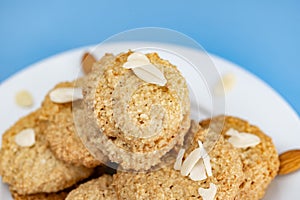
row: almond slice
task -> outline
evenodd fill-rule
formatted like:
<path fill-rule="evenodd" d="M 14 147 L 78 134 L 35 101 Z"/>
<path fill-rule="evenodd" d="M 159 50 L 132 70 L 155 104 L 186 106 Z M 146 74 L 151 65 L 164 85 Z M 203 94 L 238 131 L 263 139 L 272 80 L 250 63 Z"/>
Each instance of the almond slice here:
<path fill-rule="evenodd" d="M 51 91 L 49 95 L 52 102 L 57 103 L 67 103 L 81 99 L 83 99 L 82 90 L 81 88 L 58 88 L 52 91 Z"/>
<path fill-rule="evenodd" d="M 142 53 L 138 52 L 134 52 L 127 58 L 127 62 L 123 64 L 123 67 L 127 69 L 132 69 L 135 75 L 144 81 L 148 83 L 156 84 L 161 86 L 165 85 L 167 81 L 163 74 L 157 67 L 152 64 L 151 63 L 147 56 Z"/>
<path fill-rule="evenodd" d="M 87 52 L 82 56 L 82 68 L 85 74 L 87 74 L 91 72 L 92 70 L 93 65 L 96 61 L 95 57 L 91 54 Z"/>
<path fill-rule="evenodd" d="M 191 171 L 189 177 L 190 179 L 194 181 L 198 181 L 205 180 L 207 178 L 206 173 L 205 167 L 202 159 L 200 159 L 195 165 Z"/>
<path fill-rule="evenodd" d="M 123 68 L 129 69 L 133 69 L 137 67 L 143 67 L 141 66 L 152 64 L 149 62 L 147 62 L 139 60 L 135 60 L 133 61 L 129 61 L 123 64 Z"/>
<path fill-rule="evenodd" d="M 217 186 L 215 184 L 211 183 L 210 182 L 210 187 L 207 189 L 203 188 L 199 188 L 198 191 L 199 195 L 201 196 L 203 200 L 214 200 L 215 198 L 215 196 L 217 192 Z"/>
<path fill-rule="evenodd" d="M 20 132 L 16 135 L 15 136 L 15 143 L 20 146 L 23 147 L 30 147 L 34 145 L 35 143 L 35 133 L 34 129 L 28 128 L 29 129 L 25 129 Z"/>
<path fill-rule="evenodd" d="M 203 158 L 204 165 L 206 170 L 207 175 L 210 177 L 212 176 L 212 169 L 210 161 L 210 157 L 206 151 L 201 141 L 199 139 L 198 144 L 200 149 L 201 147 L 203 150 L 203 152 L 204 154 L 202 158 Z"/>
<path fill-rule="evenodd" d="M 214 88 L 214 92 L 216 95 L 220 95 L 225 94 L 233 89 L 236 83 L 236 78 L 235 74 L 231 73 L 227 73 L 226 75 L 225 73 L 215 86 Z"/>
<path fill-rule="evenodd" d="M 259 144 L 260 142 L 260 138 L 257 136 L 252 134 L 246 133 L 240 133 L 240 135 L 238 136 L 231 136 L 228 140 L 228 142 L 232 144 L 234 147 L 239 148 L 244 148 L 253 147 Z"/>
<path fill-rule="evenodd" d="M 15 98 L 16 104 L 22 107 L 31 107 L 33 104 L 33 98 L 30 92 L 26 90 L 21 90 L 16 93 Z"/>
<path fill-rule="evenodd" d="M 182 165 L 182 161 L 185 151 L 185 149 L 180 149 L 180 150 L 177 156 L 176 160 L 174 164 L 174 169 L 176 170 L 180 170 Z"/>
<path fill-rule="evenodd" d="M 225 135 L 230 136 L 238 136 L 239 134 L 240 133 L 236 130 L 232 128 L 231 128 L 229 129 L 228 129 L 226 133 L 225 134 Z"/>
<path fill-rule="evenodd" d="M 142 53 L 138 52 L 136 52 L 132 53 L 132 54 L 128 56 L 127 61 L 127 62 L 123 64 L 123 67 L 127 69 L 132 69 L 137 67 L 141 67 L 142 66 L 151 64 L 150 61 L 147 56 Z"/>
<path fill-rule="evenodd" d="M 167 81 L 163 74 L 158 68 L 151 64 L 147 64 L 149 65 L 140 66 L 142 67 L 137 67 L 132 69 L 135 75 L 141 79 L 148 83 L 156 84 L 160 86 L 164 86 L 167 82 Z"/>
<path fill-rule="evenodd" d="M 212 174 L 212 169 L 210 160 L 210 156 L 206 153 L 207 154 L 203 156 L 203 160 L 207 175 L 210 177 L 214 174 Z"/>
<path fill-rule="evenodd" d="M 144 54 L 140 52 L 136 52 L 132 53 L 132 54 L 128 56 L 127 61 L 139 61 L 147 63 L 151 63 L 150 62 L 147 56 Z"/>
<path fill-rule="evenodd" d="M 260 138 L 257 136 L 253 134 L 247 133 L 242 133 L 244 132 L 239 133 L 238 131 L 233 129 L 229 129 L 226 133 L 226 135 L 229 135 L 230 137 L 228 140 L 228 142 L 232 144 L 234 147 L 239 148 L 244 148 L 253 147 L 259 144 L 260 142 Z"/>
<path fill-rule="evenodd" d="M 201 148 L 197 148 L 193 150 L 184 161 L 181 167 L 181 173 L 183 176 L 187 176 L 192 170 L 195 165 L 203 155 L 203 152 Z"/>

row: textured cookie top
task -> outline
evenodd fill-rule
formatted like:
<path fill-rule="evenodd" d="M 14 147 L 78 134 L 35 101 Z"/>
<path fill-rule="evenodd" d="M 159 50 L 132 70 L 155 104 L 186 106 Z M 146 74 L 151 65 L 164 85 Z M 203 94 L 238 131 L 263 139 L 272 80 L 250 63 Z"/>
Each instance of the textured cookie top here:
<path fill-rule="evenodd" d="M 194 181 L 187 177 L 181 175 L 180 171 L 176 171 L 171 166 L 153 172 L 143 173 L 118 172 L 114 177 L 113 185 L 115 186 L 118 196 L 121 199 L 135 200 L 142 199 L 202 199 L 198 192 L 198 188 L 209 188 L 210 183 L 214 183 L 217 187 L 216 199 L 220 200 L 229 199 L 234 199 L 239 190 L 239 187 L 242 182 L 244 175 L 242 171 L 242 164 L 238 153 L 230 144 L 225 142 L 223 138 L 212 132 L 203 131 L 203 128 L 196 131 L 196 133 L 191 133 L 191 139 L 186 140 L 191 143 L 189 148 L 185 154 L 185 158 L 189 152 L 190 152 L 198 146 L 198 139 L 204 143 L 209 142 L 210 138 L 214 138 L 219 137 L 213 148 L 209 153 L 211 161 L 213 176 L 203 181 Z"/>
<path fill-rule="evenodd" d="M 163 86 L 147 83 L 140 79 L 129 69 L 123 68 L 123 64 L 127 61 L 127 57 L 133 52 L 128 52 L 117 56 L 111 61 L 106 63 L 102 69 L 94 72 L 89 81 L 94 84 L 95 89 L 85 88 L 85 98 L 91 110 L 93 110 L 98 125 L 104 134 L 111 138 L 115 145 L 131 152 L 149 152 L 161 149 L 169 144 L 180 133 L 185 120 L 190 120 L 185 116 L 189 116 L 190 110 L 190 104 L 188 90 L 185 80 L 175 66 L 165 60 L 163 60 L 155 53 L 147 54 L 148 59 L 163 73 L 167 80 L 167 84 Z"/>
<path fill-rule="evenodd" d="M 99 178 L 92 180 L 80 185 L 79 187 L 70 192 L 66 199 L 67 200 L 114 200 L 118 199 L 115 191 L 111 184 L 112 184 L 112 177 L 108 175 L 104 175 Z"/>
<path fill-rule="evenodd" d="M 0 154 L 0 172 L 3 182 L 10 184 L 10 189 L 22 195 L 27 194 L 44 193 L 42 192 L 48 193 L 60 191 L 73 185 L 79 181 L 89 176 L 93 171 L 92 169 L 88 169 L 84 167 L 78 167 L 67 164 L 57 159 L 53 154 L 49 148 L 43 134 L 44 125 L 40 125 L 37 119 L 40 111 L 37 111 L 21 119 L 8 130 L 4 134 L 2 140 L 2 146 Z M 35 144 L 30 147 L 22 147 L 15 143 L 15 136 L 21 131 L 28 128 L 34 129 L 35 135 Z"/>
<path fill-rule="evenodd" d="M 220 116 L 209 120 L 205 120 L 200 123 L 202 127 L 213 129 L 218 129 L 222 126 L 222 133 L 226 139 L 229 137 L 224 134 L 231 128 L 232 128 L 240 132 L 244 132 L 249 133 L 256 135 L 260 138 L 261 142 L 254 147 L 244 148 L 234 148 L 239 152 L 243 165 L 243 170 L 245 174 L 245 179 L 241 186 L 241 190 L 239 194 L 236 198 L 239 199 L 246 199 L 256 200 L 260 199 L 264 196 L 266 188 L 276 175 L 279 167 L 279 161 L 277 152 L 275 147 L 270 137 L 264 134 L 258 127 L 251 125 L 247 122 L 241 119 L 235 117 L 225 116 Z"/>
<path fill-rule="evenodd" d="M 78 87 L 82 86 L 83 80 L 72 82 L 65 82 L 57 84 L 46 96 L 43 102 L 42 107 L 41 115 L 38 117 L 44 122 L 48 124 L 44 132 L 51 149 L 56 156 L 60 159 L 68 163 L 78 165 L 82 165 L 89 168 L 92 168 L 102 163 L 93 157 L 83 144 L 77 134 L 77 128 L 74 121 L 74 106 L 77 110 L 79 109 L 83 109 L 80 101 L 74 102 L 73 106 L 72 103 L 73 102 L 60 104 L 52 102 L 49 96 L 49 93 L 54 90 L 60 88 L 73 88 L 74 86 Z"/>

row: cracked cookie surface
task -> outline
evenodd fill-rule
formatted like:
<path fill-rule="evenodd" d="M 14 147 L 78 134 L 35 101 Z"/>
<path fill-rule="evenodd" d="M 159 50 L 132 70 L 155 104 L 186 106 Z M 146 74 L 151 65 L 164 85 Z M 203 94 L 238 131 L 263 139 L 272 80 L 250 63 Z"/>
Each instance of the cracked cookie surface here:
<path fill-rule="evenodd" d="M 89 168 L 93 168 L 101 164 L 101 162 L 95 158 L 91 154 L 81 141 L 77 134 L 77 128 L 75 124 L 73 111 L 75 106 L 77 111 L 83 109 L 81 105 L 81 101 L 59 104 L 52 102 L 49 96 L 49 93 L 54 90 L 60 88 L 71 88 L 75 86 L 77 87 L 82 85 L 79 80 L 74 82 L 65 82 L 57 84 L 47 95 L 44 100 L 42 104 L 42 111 L 40 117 L 41 120 L 45 122 L 47 126 L 45 130 L 45 134 L 46 138 L 49 143 L 51 149 L 56 156 L 60 159 L 68 163 L 76 165 L 81 165 Z"/>
<path fill-rule="evenodd" d="M 243 170 L 245 174 L 245 178 L 243 182 L 240 187 L 241 189 L 240 193 L 236 197 L 237 199 L 250 200 L 257 200 L 263 197 L 268 186 L 277 174 L 279 166 L 279 161 L 277 152 L 271 138 L 265 134 L 257 127 L 248 123 L 247 121 L 240 119 L 236 117 L 226 116 L 219 116 L 209 120 L 205 120 L 200 123 L 202 127 L 213 129 L 217 129 L 222 130 L 222 135 L 225 135 L 226 131 L 232 128 L 240 132 L 244 132 L 253 134 L 259 137 L 261 141 L 259 144 L 254 147 L 244 148 L 246 149 L 238 148 L 234 148 L 239 152 L 243 165 Z M 229 138 L 226 135 L 225 138 Z"/>
<path fill-rule="evenodd" d="M 22 118 L 4 133 L 2 140 L 2 146 L 0 154 L 0 172 L 3 182 L 8 183 L 12 191 L 16 191 L 18 194 L 23 195 L 39 193 L 50 193 L 59 191 L 69 187 L 81 180 L 90 176 L 93 171 L 94 170 L 83 167 L 79 167 L 68 164 L 56 158 L 49 148 L 43 132 L 45 124 L 39 122 L 38 117 L 40 114 L 40 109 Z M 15 135 L 26 128 L 30 128 L 34 129 L 35 135 L 35 144 L 30 147 L 22 147 L 16 144 L 15 139 Z"/>
<path fill-rule="evenodd" d="M 242 169 L 242 164 L 238 153 L 229 143 L 225 142 L 223 137 L 215 133 L 205 131 L 200 128 L 199 130 L 195 129 L 196 131 L 187 142 L 189 147 L 185 153 L 185 157 L 194 149 L 198 147 L 198 140 L 202 141 L 205 146 L 210 145 L 211 142 L 215 142 L 213 148 L 208 153 L 211 159 L 211 163 L 213 176 L 203 181 L 193 181 L 188 177 L 182 176 L 180 172 L 173 169 L 173 166 L 171 166 L 154 171 L 145 173 L 139 173 L 119 172 L 115 175 L 113 183 L 116 189 L 119 199 L 135 199 L 133 200 L 143 199 L 202 199 L 198 192 L 198 188 L 208 188 L 210 183 L 214 183 L 217 187 L 216 199 L 221 200 L 228 199 L 233 199 L 239 191 L 239 187 L 244 177 Z"/>
<path fill-rule="evenodd" d="M 109 57 L 101 68 L 95 68 L 89 77 L 88 84 L 84 88 L 85 103 L 89 111 L 88 116 L 102 132 L 101 136 L 98 135 L 89 137 L 89 142 L 94 146 L 97 152 L 97 146 L 104 146 L 103 153 L 108 156 L 111 161 L 119 163 L 124 169 L 145 170 L 161 162 L 161 158 L 175 146 L 183 143 L 183 138 L 187 131 L 190 125 L 190 105 L 188 89 L 184 78 L 176 67 L 167 61 L 162 59 L 155 53 L 147 54 L 148 60 L 164 73 L 167 80 L 167 85 L 161 86 L 147 83 L 138 78 L 131 70 L 123 68 L 123 64 L 126 62 L 127 58 L 132 52 L 115 55 L 105 55 Z"/>

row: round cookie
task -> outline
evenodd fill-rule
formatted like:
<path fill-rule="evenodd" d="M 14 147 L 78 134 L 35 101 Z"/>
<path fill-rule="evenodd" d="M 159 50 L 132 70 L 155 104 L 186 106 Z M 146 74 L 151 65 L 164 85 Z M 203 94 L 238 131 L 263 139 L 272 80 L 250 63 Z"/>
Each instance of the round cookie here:
<path fill-rule="evenodd" d="M 112 177 L 108 175 L 104 175 L 99 178 L 92 180 L 80 185 L 79 187 L 70 192 L 66 199 L 67 200 L 114 200 L 118 199 L 115 191 L 111 184 L 112 184 Z"/>
<path fill-rule="evenodd" d="M 40 193 L 50 193 L 60 191 L 73 185 L 79 181 L 89 177 L 94 170 L 83 167 L 78 167 L 67 164 L 57 159 L 49 148 L 43 134 L 44 124 L 40 125 L 37 117 L 41 114 L 39 110 L 21 119 L 3 134 L 0 162 L 0 173 L 4 182 L 9 184 L 11 190 L 16 192 L 21 195 L 24 195 Z M 29 128 L 33 129 L 35 134 L 35 143 L 30 147 L 20 147 L 15 141 L 15 136 L 23 130 L 28 129 Z"/>
<path fill-rule="evenodd" d="M 105 64 L 100 68 L 94 69 L 90 75 L 87 84 L 84 88 L 84 100 L 88 113 L 89 121 L 93 121 L 95 126 L 99 129 L 101 133 L 90 135 L 88 141 L 84 142 L 92 152 L 102 151 L 96 148 L 101 145 L 104 154 L 108 156 L 111 161 L 119 163 L 123 169 L 146 170 L 161 162 L 161 158 L 177 144 L 182 145 L 184 136 L 188 130 L 190 123 L 190 105 L 188 89 L 185 80 L 175 66 L 167 61 L 162 59 L 155 53 L 148 54 L 146 55 L 152 64 L 156 66 L 159 70 L 163 72 L 167 82 L 165 86 L 160 86 L 153 84 L 147 83 L 140 79 L 129 69 L 123 68 L 123 64 L 127 61 L 127 57 L 134 52 L 129 52 L 118 55 Z"/>
<path fill-rule="evenodd" d="M 73 112 L 73 108 L 76 107 L 76 109 L 83 109 L 81 105 L 81 101 L 75 101 L 72 106 L 72 102 L 60 104 L 52 102 L 49 96 L 50 92 L 58 88 L 71 88 L 75 86 L 78 87 L 82 84 L 83 80 L 79 80 L 79 81 L 71 83 L 72 82 L 65 82 L 57 84 L 54 89 L 49 92 L 45 98 L 42 104 L 42 111 L 40 117 L 41 121 L 47 123 L 47 127 L 44 132 L 51 149 L 56 157 L 68 163 L 76 165 L 82 165 L 89 168 L 93 168 L 101 164 L 101 162 L 93 157 L 83 144 L 80 138 L 78 137 L 74 120 Z"/>
<path fill-rule="evenodd" d="M 279 161 L 277 152 L 275 147 L 270 137 L 264 134 L 258 127 L 251 125 L 247 122 L 241 119 L 235 117 L 227 116 L 219 116 L 209 120 L 205 120 L 200 123 L 202 127 L 213 129 L 217 129 L 222 130 L 222 134 L 225 135 L 226 131 L 231 128 L 235 129 L 240 132 L 245 132 L 250 133 L 256 135 L 260 138 L 261 142 L 254 147 L 250 147 L 245 149 L 235 148 L 238 152 L 239 150 L 240 157 L 243 163 L 243 170 L 245 174 L 245 178 L 243 182 L 240 187 L 241 189 L 240 193 L 237 195 L 236 199 L 255 200 L 261 199 L 264 195 L 267 187 L 277 174 L 279 166 Z M 223 130 L 218 128 L 223 127 Z M 226 139 L 229 136 L 225 136 Z"/>
<path fill-rule="evenodd" d="M 188 177 L 182 176 L 180 172 L 173 169 L 173 165 L 159 170 L 145 173 L 118 172 L 114 177 L 113 184 L 116 188 L 117 194 L 120 199 L 136 200 L 141 199 L 202 199 L 198 192 L 198 188 L 208 188 L 211 182 L 217 186 L 216 200 L 233 199 L 239 191 L 239 187 L 243 179 L 242 164 L 237 151 L 229 144 L 224 141 L 223 137 L 219 137 L 216 133 L 204 131 L 203 129 L 199 129 L 196 133 L 191 135 L 192 139 L 188 140 L 192 142 L 187 150 L 184 157 L 186 158 L 189 153 L 194 149 L 198 147 L 198 140 L 204 142 L 204 146 L 209 146 L 212 138 L 219 138 L 210 152 L 208 152 L 211 159 L 211 163 L 213 176 L 201 181 L 193 181 Z"/>

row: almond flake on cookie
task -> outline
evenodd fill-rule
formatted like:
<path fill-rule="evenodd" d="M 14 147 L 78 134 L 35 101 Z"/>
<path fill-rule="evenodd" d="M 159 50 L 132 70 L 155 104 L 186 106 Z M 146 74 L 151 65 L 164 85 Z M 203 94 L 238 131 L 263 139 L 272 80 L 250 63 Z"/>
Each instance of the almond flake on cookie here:
<path fill-rule="evenodd" d="M 143 61 L 137 60 L 133 60 L 135 61 L 132 61 L 124 63 L 123 67 L 127 69 L 133 69 L 138 67 L 142 67 L 142 66 L 151 64 L 151 63 Z"/>
<path fill-rule="evenodd" d="M 151 64 L 151 63 L 147 56 L 142 53 L 138 52 L 136 52 L 132 53 L 132 54 L 128 56 L 127 61 L 127 62 L 123 64 L 123 67 L 127 69 L 132 69 L 138 67 L 142 67 L 142 66 Z"/>
<path fill-rule="evenodd" d="M 181 174 L 184 176 L 186 176 L 193 172 L 194 173 L 190 175 L 190 177 L 192 180 L 201 179 L 203 180 L 204 175 L 202 174 L 196 174 L 196 171 L 203 171 L 201 168 L 201 163 L 203 163 L 205 169 L 204 172 L 206 171 L 208 177 L 212 176 L 212 169 L 210 161 L 210 158 L 203 145 L 201 141 L 198 141 L 199 147 L 193 150 L 184 161 L 181 167 Z M 193 168 L 197 167 L 196 168 L 196 169 Z M 206 178 L 206 173 L 205 176 Z"/>
<path fill-rule="evenodd" d="M 257 145 L 261 142 L 259 137 L 253 134 L 241 132 L 241 133 L 234 129 L 230 128 L 226 133 L 226 135 L 230 136 L 229 140 L 228 138 L 228 142 L 232 144 L 234 147 L 239 148 L 244 148 L 253 147 Z"/>
<path fill-rule="evenodd" d="M 28 128 L 29 129 L 25 129 L 20 132 L 16 135 L 15 136 L 15 143 L 20 146 L 23 147 L 30 147 L 34 145 L 35 143 L 35 133 L 34 129 Z"/>
<path fill-rule="evenodd" d="M 200 148 L 203 150 L 204 154 L 202 157 L 206 171 L 207 174 L 210 178 L 212 175 L 212 169 L 210 161 L 210 157 L 206 151 L 201 141 L 198 141 L 199 147 Z"/>
<path fill-rule="evenodd" d="M 174 164 L 174 169 L 176 170 L 180 170 L 182 165 L 182 161 L 185 151 L 185 149 L 180 149 L 180 150 L 177 156 L 176 160 Z"/>
<path fill-rule="evenodd" d="M 201 158 L 203 155 L 203 150 L 201 148 L 197 148 L 193 150 L 187 157 L 184 161 L 181 167 L 181 175 L 185 176 L 189 175 L 189 174 L 192 170 L 193 168 L 196 164 Z"/>
<path fill-rule="evenodd" d="M 214 200 L 215 198 L 215 197 L 217 190 L 217 186 L 215 184 L 211 183 L 210 182 L 210 187 L 207 189 L 203 188 L 199 188 L 198 191 L 199 195 L 201 196 L 203 200 Z"/>
<path fill-rule="evenodd" d="M 150 64 L 149 65 L 145 65 L 140 67 L 137 67 L 132 69 L 135 75 L 146 82 L 149 83 L 155 84 L 160 86 L 164 86 L 167 82 L 167 81 L 164 76 L 162 72 L 157 68 L 154 65 Z"/>
<path fill-rule="evenodd" d="M 127 62 L 130 61 L 130 62 L 133 61 L 144 61 L 146 63 L 150 63 L 150 61 L 146 55 L 140 52 L 136 52 L 132 53 L 132 54 L 128 56 L 127 61 Z"/>
<path fill-rule="evenodd" d="M 189 178 L 194 181 L 198 181 L 205 180 L 207 178 L 206 174 L 206 170 L 202 159 L 200 159 L 195 165 L 190 173 Z"/>
<path fill-rule="evenodd" d="M 78 100 L 83 99 L 82 89 L 80 88 L 58 88 L 52 91 L 51 91 L 49 95 L 52 102 L 57 103 L 67 103 Z"/>
<path fill-rule="evenodd" d="M 127 62 L 123 64 L 123 67 L 127 69 L 132 69 L 135 75 L 142 80 L 148 83 L 156 84 L 160 86 L 164 86 L 167 82 L 167 81 L 163 74 L 156 66 L 151 63 L 147 56 L 142 53 L 138 52 L 134 52 L 127 58 Z"/>

